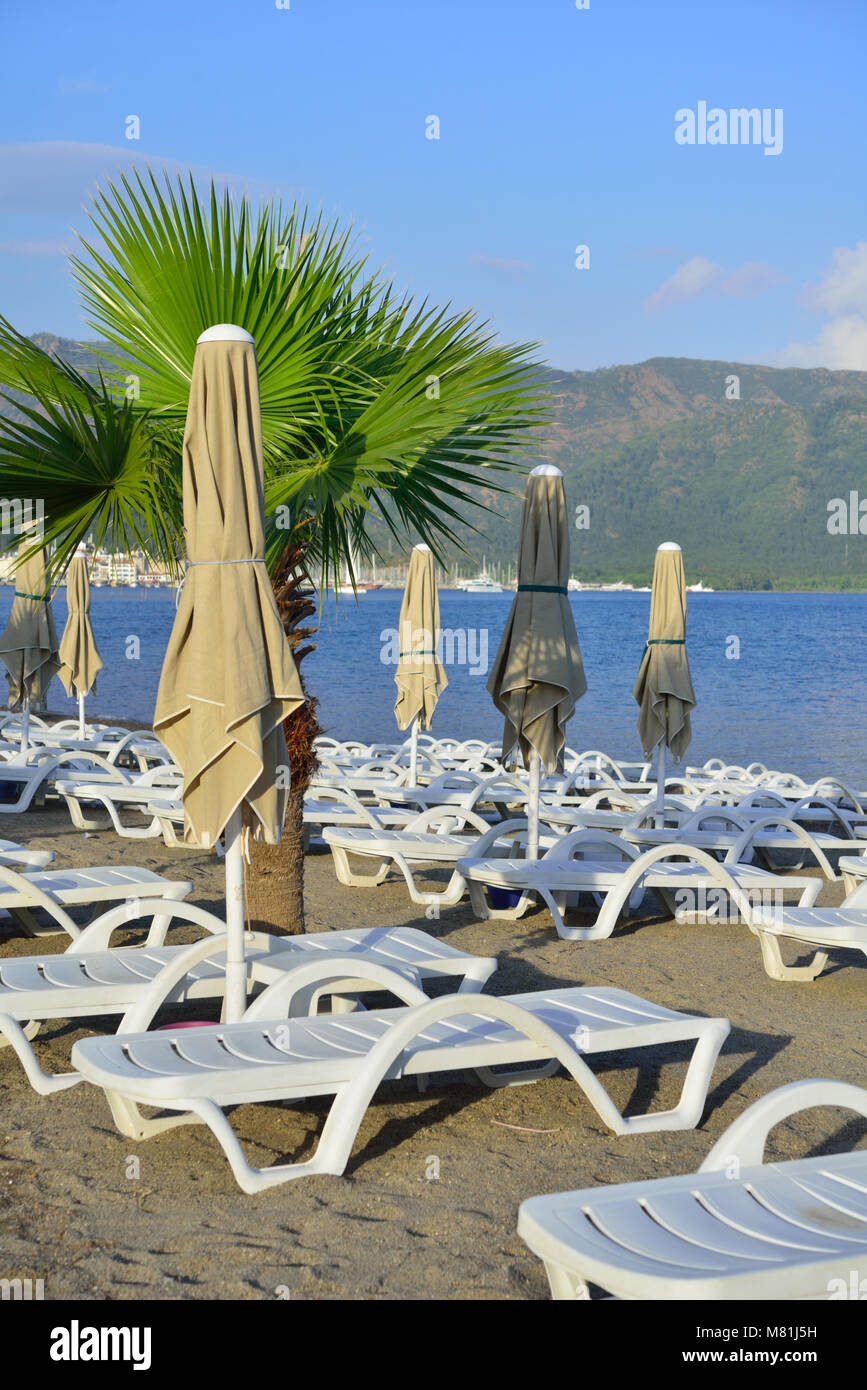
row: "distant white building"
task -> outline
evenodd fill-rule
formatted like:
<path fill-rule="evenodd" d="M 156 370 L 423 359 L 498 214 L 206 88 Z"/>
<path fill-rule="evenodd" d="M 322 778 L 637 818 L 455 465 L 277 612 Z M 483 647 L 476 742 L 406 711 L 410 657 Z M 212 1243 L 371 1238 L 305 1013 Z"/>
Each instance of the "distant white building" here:
<path fill-rule="evenodd" d="M 91 575 L 91 581 L 96 584 L 115 584 L 123 586 L 135 586 L 138 581 L 138 565 L 135 557 L 120 553 L 113 554 L 99 551 L 95 554 Z"/>

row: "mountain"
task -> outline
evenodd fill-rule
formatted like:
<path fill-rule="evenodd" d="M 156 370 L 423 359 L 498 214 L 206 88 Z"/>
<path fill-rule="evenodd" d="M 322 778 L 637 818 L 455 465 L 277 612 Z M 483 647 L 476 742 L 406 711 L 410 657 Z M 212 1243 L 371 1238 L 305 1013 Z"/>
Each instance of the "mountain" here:
<path fill-rule="evenodd" d="M 538 459 L 562 468 L 571 515 L 572 573 L 583 579 L 649 581 L 655 548 L 662 540 L 675 539 L 683 546 L 689 579 L 720 587 L 751 588 L 792 587 L 867 588 L 867 372 L 789 369 L 682 358 L 655 358 L 639 364 L 581 372 L 542 371 L 541 388 L 553 399 L 554 419 L 542 436 Z M 506 570 L 515 560 L 522 496 L 520 481 L 514 481 L 515 494 L 504 495 L 484 486 L 474 490 L 496 513 L 466 513 L 482 534 L 465 525 L 453 529 L 475 558 Z M 32 340 L 84 370 L 93 369 L 95 345 L 39 334 Z M 383 524 L 371 527 L 384 564 L 406 563 Z M 858 532 L 858 504 L 864 500 L 863 535 Z M 464 571 L 473 566 L 455 550 L 456 564 Z"/>

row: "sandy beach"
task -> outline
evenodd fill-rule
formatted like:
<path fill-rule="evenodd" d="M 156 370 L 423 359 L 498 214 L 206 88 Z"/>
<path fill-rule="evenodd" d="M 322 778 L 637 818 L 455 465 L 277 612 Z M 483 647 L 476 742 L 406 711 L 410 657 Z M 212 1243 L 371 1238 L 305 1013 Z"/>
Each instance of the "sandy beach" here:
<path fill-rule="evenodd" d="M 306 1178 L 252 1197 L 241 1193 L 215 1140 L 204 1128 L 185 1127 L 137 1144 L 117 1134 L 102 1092 L 82 1085 L 47 1099 L 34 1094 L 8 1049 L 0 1057 L 0 1275 L 45 1280 L 45 1299 L 369 1299 L 545 1299 L 549 1295 L 542 1266 L 516 1235 L 517 1206 L 531 1194 L 694 1171 L 722 1131 L 750 1102 L 789 1080 L 823 1076 L 864 1084 L 867 1049 L 863 1038 L 864 968 L 848 953 L 811 984 L 778 983 L 766 978 L 756 940 L 740 925 L 689 926 L 648 914 L 600 943 L 558 941 L 547 912 L 535 911 L 519 922 L 476 922 L 466 903 L 429 922 L 409 901 L 402 881 L 363 891 L 337 884 L 328 853 L 314 848 L 306 858 L 308 931 L 403 923 L 431 931 L 463 950 L 500 959 L 487 991 L 497 994 L 577 984 L 613 984 L 677 1009 L 730 1018 L 733 1027 L 715 1071 L 704 1119 L 695 1131 L 617 1137 L 605 1129 L 575 1084 L 563 1074 L 531 1085 L 495 1090 L 449 1082 L 420 1095 L 411 1081 L 386 1084 L 367 1113 L 345 1176 Z M 192 900 L 219 911 L 223 892 L 222 861 L 199 851 L 169 850 L 158 840 L 122 841 L 112 833 L 83 834 L 71 826 L 64 808 L 0 819 L 0 835 L 57 852 L 56 867 L 133 862 L 195 883 Z M 252 1162 L 263 1166 L 310 1151 L 327 1112 L 327 1102 L 238 1108 L 232 1120 Z M 658 1066 L 597 1058 L 593 1063 L 621 1109 L 666 1108 L 675 1102 L 685 1071 L 682 1048 L 658 1054 Z M 772 1133 L 768 1158 L 792 1158 L 864 1145 L 867 1124 L 836 1111 L 798 1114 Z M 64 1069 L 73 1041 L 105 1027 L 98 1020 L 44 1024 L 36 1049 L 46 1069 Z M 0 955 L 61 951 L 68 939 L 60 934 L 33 942 L 0 925 Z M 825 885 L 819 903 L 840 902 L 839 885 Z"/>

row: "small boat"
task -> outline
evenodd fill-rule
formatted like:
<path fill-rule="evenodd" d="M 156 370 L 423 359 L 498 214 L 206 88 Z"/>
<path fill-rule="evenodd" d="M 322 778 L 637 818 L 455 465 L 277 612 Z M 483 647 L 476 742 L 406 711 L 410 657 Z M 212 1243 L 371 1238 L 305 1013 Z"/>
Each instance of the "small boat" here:
<path fill-rule="evenodd" d="M 457 588 L 467 593 L 500 593 L 504 591 L 502 586 L 488 575 L 486 567 L 486 557 L 483 557 L 482 571 L 476 578 L 457 582 Z"/>
<path fill-rule="evenodd" d="M 503 593 L 503 587 L 498 583 L 489 577 L 485 572 L 473 579 L 461 582 L 458 587 L 466 593 Z"/>
<path fill-rule="evenodd" d="M 704 586 L 702 581 L 700 581 L 696 584 L 687 586 L 687 592 L 696 593 L 711 593 L 716 591 L 712 587 Z"/>

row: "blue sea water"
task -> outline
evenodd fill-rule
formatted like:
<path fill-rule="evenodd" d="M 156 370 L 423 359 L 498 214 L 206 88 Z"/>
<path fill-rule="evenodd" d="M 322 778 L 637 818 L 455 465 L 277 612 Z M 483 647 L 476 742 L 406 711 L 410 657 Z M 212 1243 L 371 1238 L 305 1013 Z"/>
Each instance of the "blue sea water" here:
<path fill-rule="evenodd" d="M 697 700 L 688 762 L 702 762 L 711 755 L 742 763 L 756 760 L 812 778 L 833 773 L 867 788 L 867 694 L 867 594 L 714 593 L 689 596 L 688 651 Z M 394 666 L 381 660 L 399 618 L 401 591 L 380 590 L 324 608 L 317 649 L 304 664 L 309 690 L 319 698 L 320 722 L 333 735 L 381 741 L 396 739 Z M 647 632 L 650 594 L 596 592 L 570 595 L 589 685 L 568 728 L 568 742 L 575 748 L 600 748 L 628 760 L 640 757 L 632 688 Z M 167 590 L 94 589 L 91 618 L 105 666 L 87 709 L 95 715 L 151 719 L 159 674 L 174 615 L 174 596 Z M 487 642 L 487 667 L 493 661 L 513 595 L 470 595 L 447 589 L 440 594 L 442 627 L 468 634 L 468 654 L 477 660 L 446 665 L 449 684 L 437 708 L 433 732 L 498 739 L 503 729 L 485 689 L 486 673 L 479 670 Z M 76 708 L 56 680 L 49 695 L 49 710 L 72 715 Z M 63 588 L 52 604 L 59 635 L 67 617 Z M 5 624 L 13 600 L 11 586 L 0 588 L 0 625 Z M 139 638 L 140 658 L 134 661 L 125 655 L 128 636 Z"/>

